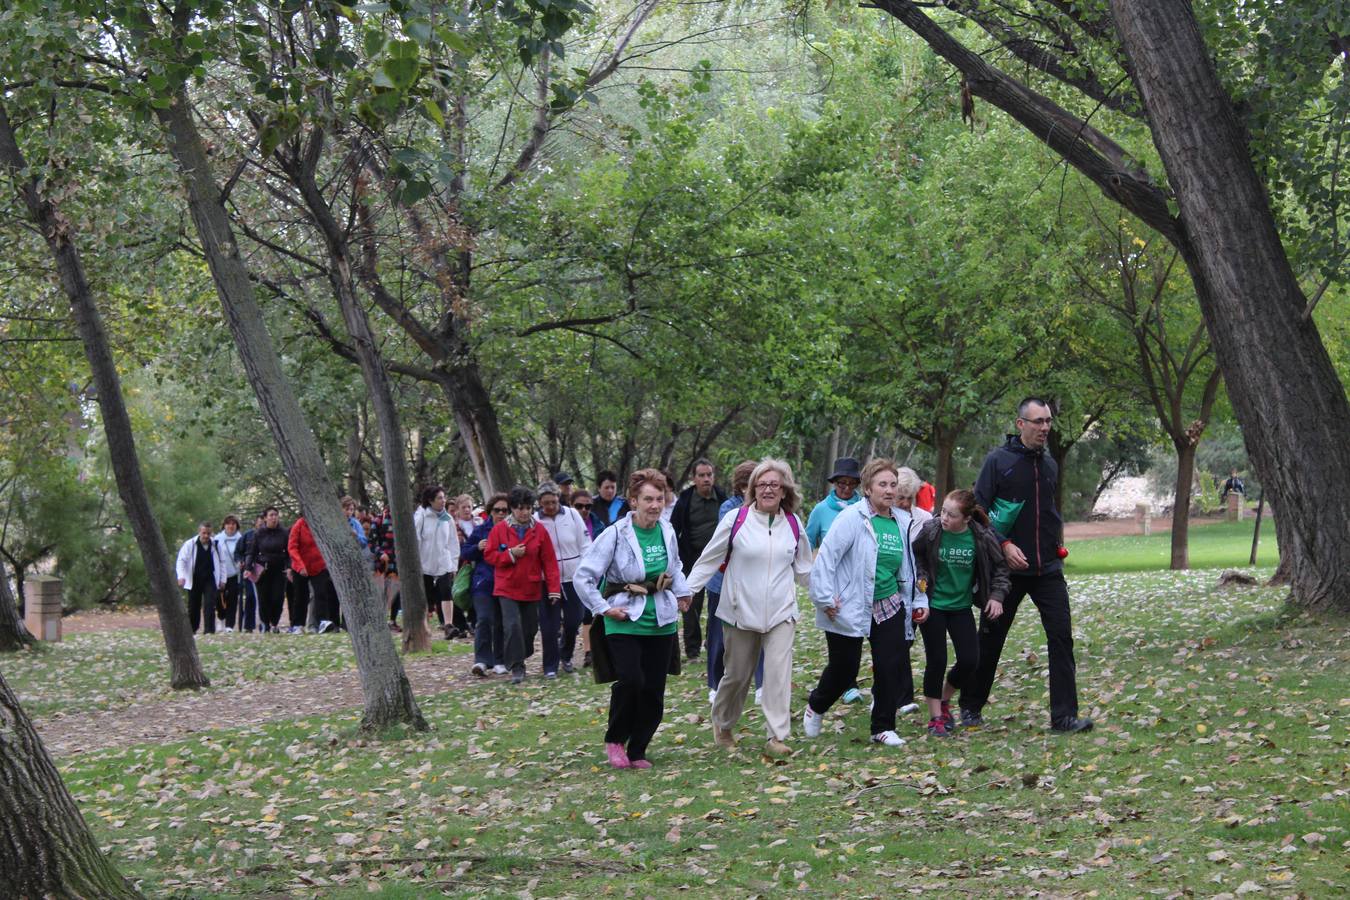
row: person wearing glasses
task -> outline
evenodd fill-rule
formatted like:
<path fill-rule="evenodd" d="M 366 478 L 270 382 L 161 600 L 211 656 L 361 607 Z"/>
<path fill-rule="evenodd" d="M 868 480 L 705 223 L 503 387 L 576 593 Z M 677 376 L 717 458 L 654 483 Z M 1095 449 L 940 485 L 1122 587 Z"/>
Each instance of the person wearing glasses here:
<path fill-rule="evenodd" d="M 494 525 L 505 520 L 510 512 L 507 493 L 498 493 L 491 496 L 486 503 L 488 518 L 477 525 L 464 546 L 462 558 L 465 562 L 474 565 L 470 591 L 477 619 L 474 635 L 474 662 L 471 672 L 480 677 L 491 672 L 498 675 L 506 675 L 500 617 L 494 597 L 494 568 L 487 560 L 484 553 L 490 533 Z"/>
<path fill-rule="evenodd" d="M 660 471 L 646 467 L 631 474 L 626 499 L 631 505 L 630 512 L 603 530 L 584 555 L 573 579 L 578 595 L 601 623 L 616 677 L 612 686 L 607 729 L 604 738 L 607 759 L 613 768 L 651 769 L 645 752 L 663 717 L 666 679 L 674 657 L 679 615 L 689 607 L 690 597 L 682 572 L 674 529 L 661 518 L 666 496 L 666 478 Z"/>
<path fill-rule="evenodd" d="M 976 502 L 988 512 L 1011 574 L 1009 590 L 1002 604 L 991 600 L 980 616 L 979 663 L 971 683 L 958 697 L 963 726 L 982 725 L 982 709 L 987 704 L 1004 644 L 1021 600 L 1028 595 L 1038 609 L 1047 642 L 1051 730 L 1061 733 L 1086 732 L 1094 726 L 1091 719 L 1079 717 L 1069 598 L 1063 571 L 1062 520 L 1054 502 L 1059 473 L 1053 457 L 1045 452 L 1054 417 L 1048 403 L 1039 397 L 1028 397 L 1019 404 L 1015 426 L 1017 431 L 986 457 L 975 485 Z"/>
<path fill-rule="evenodd" d="M 812 552 L 803 526 L 795 513 L 799 499 L 790 467 L 779 459 L 763 459 L 748 479 L 745 507 L 725 514 L 687 578 L 690 593 L 703 589 L 719 570 L 725 572 L 716 615 L 723 621 L 724 671 L 711 709 L 715 744 L 731 751 L 736 746 L 735 732 L 761 652 L 765 655 L 761 706 L 769 735 L 763 751 L 773 758 L 792 754 L 786 742 L 790 735 L 792 650 L 798 611 L 796 583 L 805 584 L 812 565 Z"/>
<path fill-rule="evenodd" d="M 539 625 L 541 602 L 553 603 L 561 601 L 562 591 L 558 561 L 548 531 L 537 523 L 533 515 L 536 498 L 533 491 L 518 485 L 509 492 L 510 518 L 494 525 L 488 537 L 483 556 L 494 566 L 494 591 L 500 614 L 505 662 L 514 685 L 525 680 L 525 661 L 533 652 Z M 556 672 L 544 671 L 547 677 L 556 678 Z"/>

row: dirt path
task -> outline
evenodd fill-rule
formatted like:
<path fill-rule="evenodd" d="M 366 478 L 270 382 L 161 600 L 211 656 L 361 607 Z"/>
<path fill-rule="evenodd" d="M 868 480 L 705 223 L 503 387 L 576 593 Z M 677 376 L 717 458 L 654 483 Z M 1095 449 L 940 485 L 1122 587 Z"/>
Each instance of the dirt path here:
<path fill-rule="evenodd" d="M 184 739 L 196 733 L 217 729 L 232 729 L 361 707 L 362 697 L 356 670 L 346 672 L 252 683 L 247 686 L 178 695 L 167 701 L 95 711 L 85 715 L 60 714 L 34 722 L 51 755 L 60 758 L 100 749 L 125 747 L 141 743 L 163 743 Z M 500 678 L 477 679 L 468 672 L 472 659 L 464 654 L 440 654 L 403 661 L 416 695 L 423 698 L 449 690 L 471 688 Z"/>

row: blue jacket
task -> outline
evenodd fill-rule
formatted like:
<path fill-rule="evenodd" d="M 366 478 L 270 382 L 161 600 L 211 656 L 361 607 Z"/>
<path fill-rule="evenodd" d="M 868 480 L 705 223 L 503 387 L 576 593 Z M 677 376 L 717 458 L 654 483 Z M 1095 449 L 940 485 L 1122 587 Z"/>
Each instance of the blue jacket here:
<path fill-rule="evenodd" d="M 858 503 L 862 498 L 861 492 L 856 490 L 852 499 L 846 501 L 839 498 L 832 488 L 825 498 L 812 509 L 806 527 L 806 533 L 814 549 L 819 549 L 824 538 L 838 514 L 844 510 Z"/>
<path fill-rule="evenodd" d="M 474 563 L 474 569 L 471 581 L 471 596 L 485 595 L 492 596 L 495 578 L 493 566 L 487 562 L 479 546 L 480 541 L 486 540 L 494 524 L 490 519 L 478 524 L 464 545 L 461 555 L 461 563 Z"/>
<path fill-rule="evenodd" d="M 869 502 L 849 506 L 838 515 L 824 540 L 811 570 L 809 592 L 816 609 L 816 623 L 822 630 L 850 637 L 867 637 L 871 629 L 878 543 L 871 521 L 873 513 Z M 905 605 L 904 613 L 907 640 L 913 640 L 912 609 L 929 607 L 928 597 L 915 588 L 915 566 L 909 512 L 892 506 L 891 516 L 906 539 L 898 581 L 900 595 Z M 832 620 L 822 611 L 838 599 L 838 615 Z"/>

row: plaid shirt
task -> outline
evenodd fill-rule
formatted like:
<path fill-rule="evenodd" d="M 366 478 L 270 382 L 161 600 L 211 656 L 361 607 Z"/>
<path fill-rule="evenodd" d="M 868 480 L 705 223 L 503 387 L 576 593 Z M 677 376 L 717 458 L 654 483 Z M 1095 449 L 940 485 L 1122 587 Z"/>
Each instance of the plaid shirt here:
<path fill-rule="evenodd" d="M 898 591 L 885 598 L 874 601 L 872 618 L 874 623 L 882 623 L 893 617 L 899 612 L 903 611 L 905 607 Z"/>

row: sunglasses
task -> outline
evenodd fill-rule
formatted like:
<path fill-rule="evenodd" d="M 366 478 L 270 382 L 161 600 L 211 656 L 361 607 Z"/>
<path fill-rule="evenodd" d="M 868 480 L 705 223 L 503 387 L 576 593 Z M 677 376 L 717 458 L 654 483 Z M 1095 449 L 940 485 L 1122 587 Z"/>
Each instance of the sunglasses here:
<path fill-rule="evenodd" d="M 592 503 L 575 503 L 573 507 L 579 510 L 585 509 L 588 510 L 594 507 Z"/>
<path fill-rule="evenodd" d="M 504 515 L 509 513 L 509 508 L 503 507 L 494 507 L 489 511 L 494 514 L 500 514 Z"/>

